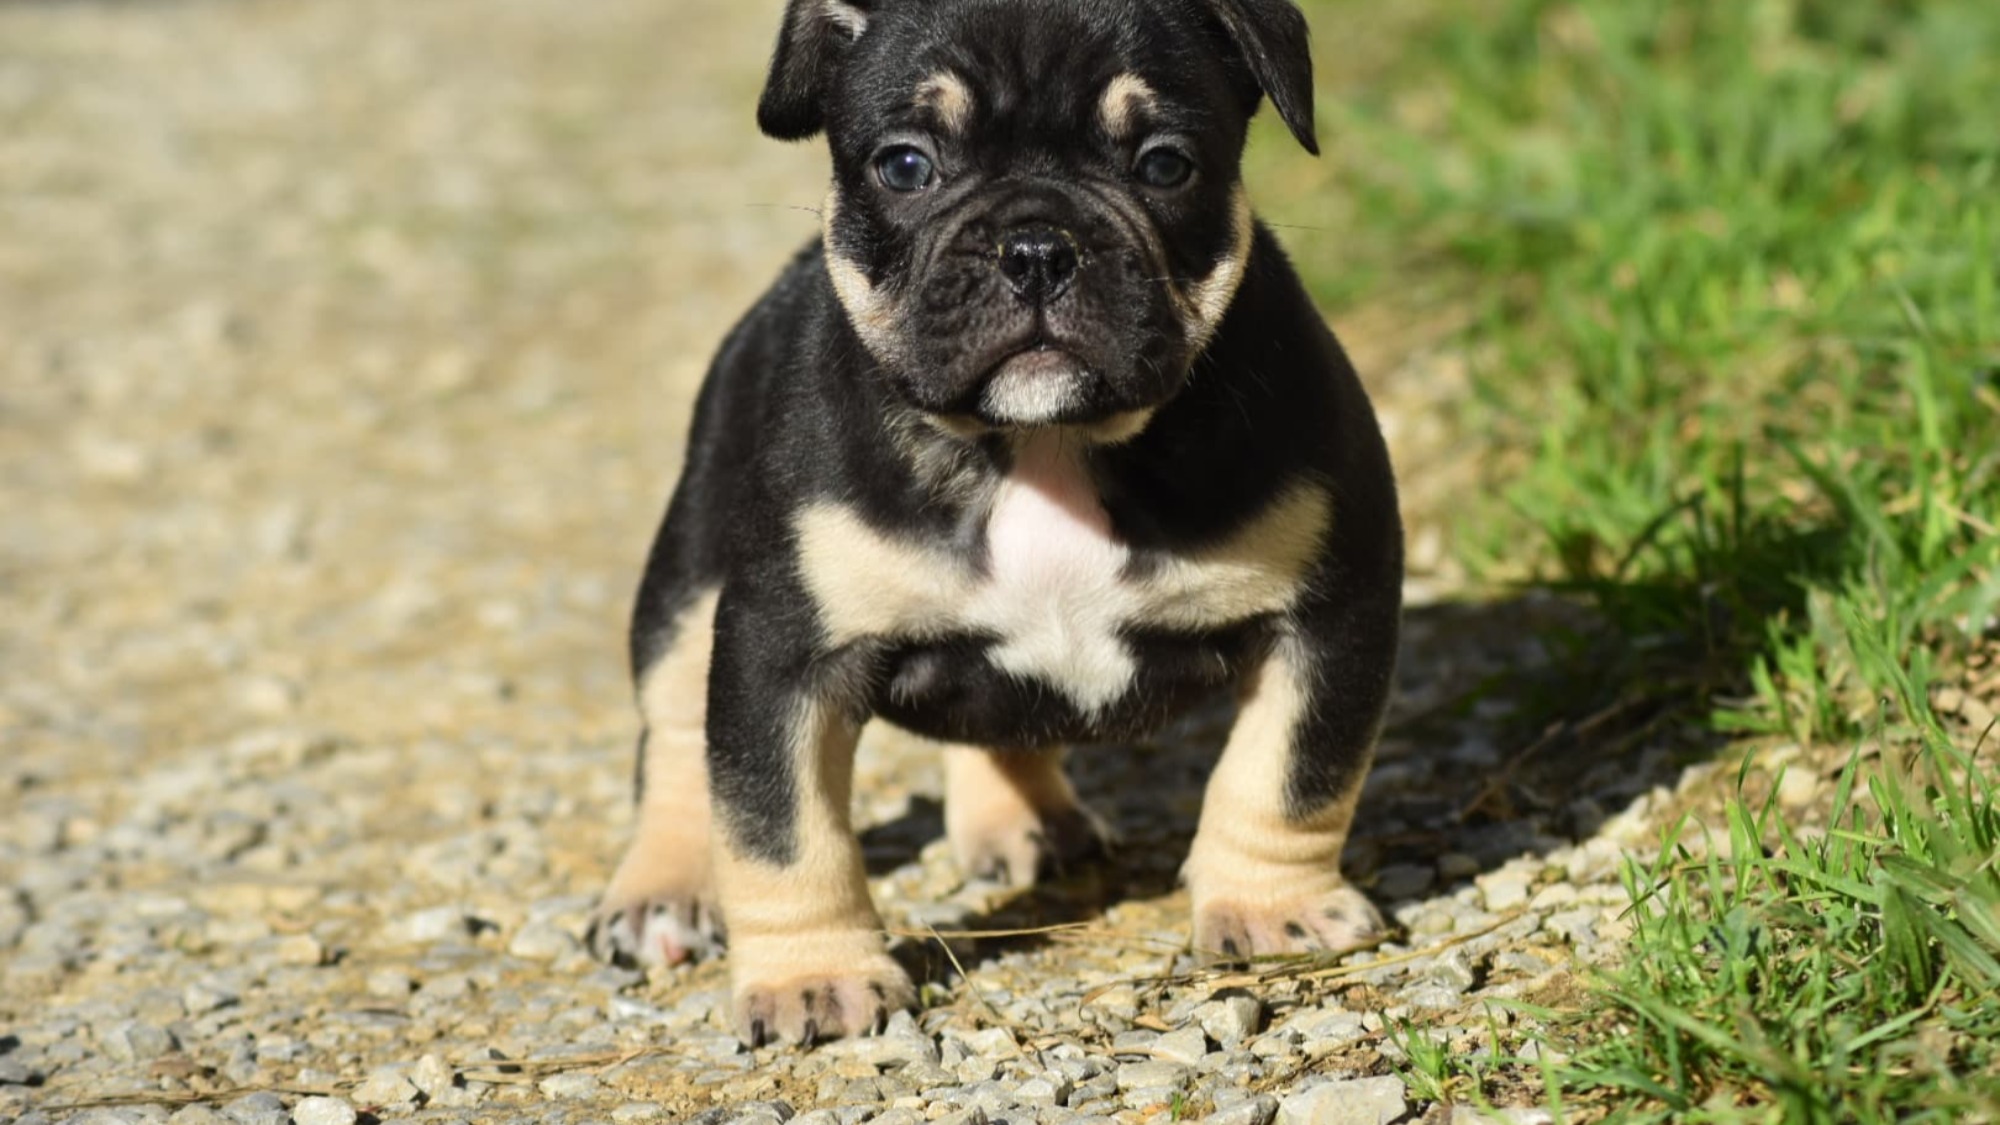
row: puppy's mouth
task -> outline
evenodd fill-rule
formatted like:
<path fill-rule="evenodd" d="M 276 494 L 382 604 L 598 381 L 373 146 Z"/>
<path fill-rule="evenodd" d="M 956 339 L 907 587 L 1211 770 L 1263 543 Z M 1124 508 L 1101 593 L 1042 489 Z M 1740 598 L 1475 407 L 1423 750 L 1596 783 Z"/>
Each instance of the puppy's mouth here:
<path fill-rule="evenodd" d="M 1023 427 L 1093 422 L 1103 413 L 1096 391 L 1101 380 L 1078 355 L 1058 346 L 1039 342 L 998 362 L 984 381 L 974 413 L 978 420 L 990 426 Z"/>

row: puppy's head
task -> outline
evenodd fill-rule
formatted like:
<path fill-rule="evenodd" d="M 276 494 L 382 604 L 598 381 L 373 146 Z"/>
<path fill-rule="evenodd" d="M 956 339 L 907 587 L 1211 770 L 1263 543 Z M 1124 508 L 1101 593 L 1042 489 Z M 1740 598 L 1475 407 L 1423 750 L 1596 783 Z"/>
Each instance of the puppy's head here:
<path fill-rule="evenodd" d="M 758 112 L 763 130 L 784 140 L 828 133 L 834 181 L 825 209 L 825 258 L 842 305 L 867 348 L 907 403 L 956 430 L 1078 424 L 1112 438 L 1129 435 L 1176 392 L 1231 301 L 1249 255 L 1251 220 L 1238 175 L 1247 121 L 1265 95 L 1303 146 L 1315 152 L 1305 21 L 1288 0 L 791 0 Z"/>

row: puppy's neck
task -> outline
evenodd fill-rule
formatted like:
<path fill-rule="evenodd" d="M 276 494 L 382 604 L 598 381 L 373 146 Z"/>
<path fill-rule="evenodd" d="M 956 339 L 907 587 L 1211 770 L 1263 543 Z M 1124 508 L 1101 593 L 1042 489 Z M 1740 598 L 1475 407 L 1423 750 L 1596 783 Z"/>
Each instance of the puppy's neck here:
<path fill-rule="evenodd" d="M 1012 462 L 999 487 L 1003 500 L 1015 499 L 1021 507 L 1035 513 L 1036 521 L 1104 538 L 1110 536 L 1110 521 L 1087 461 L 1088 444 L 1061 426 L 1022 432 L 1011 444 Z M 995 510 L 996 536 L 1001 513 Z"/>

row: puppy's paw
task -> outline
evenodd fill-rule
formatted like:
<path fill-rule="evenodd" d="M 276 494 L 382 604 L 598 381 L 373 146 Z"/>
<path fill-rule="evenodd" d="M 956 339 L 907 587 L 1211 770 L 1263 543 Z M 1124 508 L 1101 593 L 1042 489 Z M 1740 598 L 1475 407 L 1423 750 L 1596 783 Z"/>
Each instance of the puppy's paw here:
<path fill-rule="evenodd" d="M 726 937 L 719 911 L 705 893 L 690 891 L 665 891 L 637 898 L 613 897 L 609 891 L 586 929 L 584 944 L 593 957 L 623 968 L 670 966 L 720 953 Z"/>
<path fill-rule="evenodd" d="M 837 935 L 837 940 L 809 939 L 776 957 L 746 956 L 741 949 L 732 957 L 734 980 L 733 1020 L 738 1036 L 753 1048 L 777 1041 L 808 1045 L 820 1040 L 877 1033 L 894 1011 L 914 1008 L 917 994 L 907 974 L 884 950 L 875 934 Z"/>
<path fill-rule="evenodd" d="M 1386 928 L 1379 912 L 1363 893 L 1343 884 L 1335 888 L 1291 897 L 1231 897 L 1225 894 L 1210 899 L 1196 898 L 1194 944 L 1198 952 L 1227 961 L 1260 955 L 1311 952 L 1342 952 L 1371 944 L 1382 936 Z"/>
<path fill-rule="evenodd" d="M 1108 829 L 1096 815 L 1080 804 L 1041 813 L 1022 804 L 978 810 L 982 815 L 954 817 L 947 830 L 955 857 L 966 876 L 1017 888 L 1029 887 L 1042 879 L 1066 875 L 1107 854 L 1112 839 Z"/>

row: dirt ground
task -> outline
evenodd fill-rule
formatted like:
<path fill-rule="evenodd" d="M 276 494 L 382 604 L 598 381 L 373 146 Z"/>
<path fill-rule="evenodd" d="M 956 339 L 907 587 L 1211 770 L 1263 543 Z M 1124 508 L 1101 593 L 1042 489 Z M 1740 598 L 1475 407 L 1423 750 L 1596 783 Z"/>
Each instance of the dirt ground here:
<path fill-rule="evenodd" d="M 750 116 L 776 12 L 737 0 L 163 1 L 0 5 L 0 824 L 11 902 L 0 900 L 0 1044 L 42 1053 L 27 1102 L 277 1084 L 337 1089 L 434 1041 L 532 1051 L 568 1003 L 617 1011 L 634 982 L 589 968 L 570 940 L 623 843 L 632 718 L 622 642 L 631 589 L 681 453 L 693 389 L 721 333 L 818 224 L 824 155 L 760 138 Z M 1494 746 L 1452 724 L 1452 754 L 1415 762 L 1416 724 L 1465 684 L 1534 655 L 1513 618 L 1439 607 L 1414 613 L 1400 717 L 1354 860 L 1369 879 L 1394 870 L 1418 915 L 1524 852 L 1545 852 L 1594 830 L 1588 811 L 1473 830 L 1449 815 L 1476 794 L 1465 764 L 1493 761 Z M 1138 900 L 1117 921 L 1136 949 L 1043 949 L 1040 971 L 1096 980 L 1165 964 L 1156 945 L 1185 921 L 1170 878 L 1205 759 L 1167 752 L 1191 783 L 1169 801 L 1124 788 L 1151 764 L 1085 766 L 1083 782 L 1137 845 L 1099 896 Z M 882 750 L 863 763 L 871 858 L 912 894 L 938 880 L 935 764 Z M 1379 387 L 1405 476 L 1423 478 L 1445 440 L 1422 412 L 1450 364 L 1411 365 L 1412 342 L 1374 337 L 1363 320 L 1350 340 L 1369 369 L 1408 377 Z M 410 1024 L 318 1042 L 304 1026 L 354 996 L 405 1004 L 394 974 L 406 972 Z M 178 995 L 163 1016 L 186 1071 L 133 1068 L 132 996 Z M 651 984 L 639 1008 L 712 1031 L 713 968 Z M 502 952 L 550 965 L 497 1009 L 457 1010 L 452 989 L 504 993 L 517 976 L 484 976 Z M 1437 559 L 1435 486 L 1410 491 L 1418 559 Z M 254 1036 L 184 994 L 192 982 L 232 993 Z M 581 1045 L 621 1051 L 665 1034 L 624 1026 Z M 1600 785 L 1603 802 L 1644 792 L 1643 769 Z M 1218 727 L 1200 719 L 1174 737 L 1213 747 Z M 682 1084 L 662 1105 L 709 1105 Z M 462 938 L 419 957 L 394 950 Z"/>

